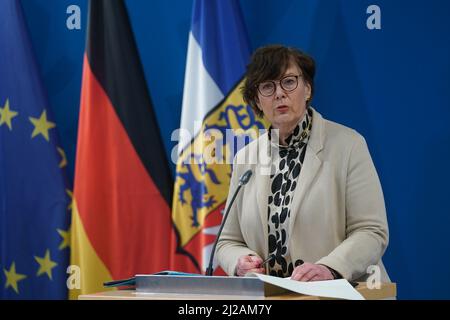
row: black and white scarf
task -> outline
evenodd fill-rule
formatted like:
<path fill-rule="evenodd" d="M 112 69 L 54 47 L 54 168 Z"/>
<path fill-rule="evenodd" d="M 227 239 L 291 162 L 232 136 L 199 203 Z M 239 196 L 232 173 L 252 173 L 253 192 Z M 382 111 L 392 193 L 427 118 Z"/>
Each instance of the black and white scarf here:
<path fill-rule="evenodd" d="M 268 268 L 270 276 L 287 277 L 291 275 L 295 267 L 302 263 L 301 259 L 292 264 L 289 252 L 288 243 L 289 239 L 290 205 L 293 201 L 294 192 L 297 186 L 304 159 L 312 125 L 312 109 L 308 107 L 303 118 L 295 128 L 293 132 L 286 140 L 287 146 L 280 145 L 278 141 L 271 141 L 279 139 L 272 139 L 269 128 L 269 138 L 272 144 L 277 144 L 278 152 L 272 158 L 272 165 L 277 166 L 270 177 L 270 188 L 268 200 L 268 254 L 276 257 L 269 262 Z"/>

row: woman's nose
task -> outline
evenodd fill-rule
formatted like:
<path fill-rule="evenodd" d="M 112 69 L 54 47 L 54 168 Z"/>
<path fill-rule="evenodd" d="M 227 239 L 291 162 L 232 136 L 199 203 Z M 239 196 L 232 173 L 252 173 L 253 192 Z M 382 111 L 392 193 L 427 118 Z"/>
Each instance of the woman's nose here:
<path fill-rule="evenodd" d="M 275 86 L 276 86 L 275 88 L 275 92 L 274 94 L 276 99 L 282 98 L 286 96 L 286 94 L 284 90 L 279 83 L 276 83 Z"/>

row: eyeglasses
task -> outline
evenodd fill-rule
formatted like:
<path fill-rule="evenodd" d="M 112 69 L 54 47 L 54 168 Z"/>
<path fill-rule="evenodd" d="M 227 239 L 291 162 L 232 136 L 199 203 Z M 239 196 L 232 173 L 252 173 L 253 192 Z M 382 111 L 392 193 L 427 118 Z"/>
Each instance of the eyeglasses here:
<path fill-rule="evenodd" d="M 274 94 L 276 90 L 276 82 L 280 83 L 280 87 L 286 92 L 290 92 L 296 89 L 298 85 L 298 78 L 302 76 L 300 75 L 289 75 L 282 78 L 278 81 L 274 81 L 272 80 L 261 82 L 261 83 L 257 85 L 258 90 L 261 95 L 265 97 L 268 97 Z"/>

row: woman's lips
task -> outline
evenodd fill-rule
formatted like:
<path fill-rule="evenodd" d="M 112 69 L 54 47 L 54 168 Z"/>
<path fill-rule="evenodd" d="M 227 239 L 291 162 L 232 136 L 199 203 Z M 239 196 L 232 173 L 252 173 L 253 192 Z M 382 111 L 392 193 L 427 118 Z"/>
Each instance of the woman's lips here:
<path fill-rule="evenodd" d="M 281 106 L 276 107 L 276 110 L 279 112 L 284 112 L 288 111 L 289 107 L 285 105 L 281 105 Z"/>

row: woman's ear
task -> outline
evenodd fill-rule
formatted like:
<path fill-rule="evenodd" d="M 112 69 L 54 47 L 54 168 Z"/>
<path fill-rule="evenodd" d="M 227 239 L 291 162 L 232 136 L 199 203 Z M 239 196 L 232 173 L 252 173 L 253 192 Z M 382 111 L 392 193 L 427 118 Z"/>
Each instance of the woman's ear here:
<path fill-rule="evenodd" d="M 311 100 L 311 87 L 308 83 L 306 86 L 305 95 L 308 99 L 309 100 Z"/>
<path fill-rule="evenodd" d="M 305 89 L 305 97 L 307 101 L 310 100 L 311 100 L 311 86 L 308 84 L 306 84 Z"/>
<path fill-rule="evenodd" d="M 259 98 L 257 97 L 255 97 L 255 102 L 259 110 L 262 112 L 262 108 L 260 104 Z"/>

